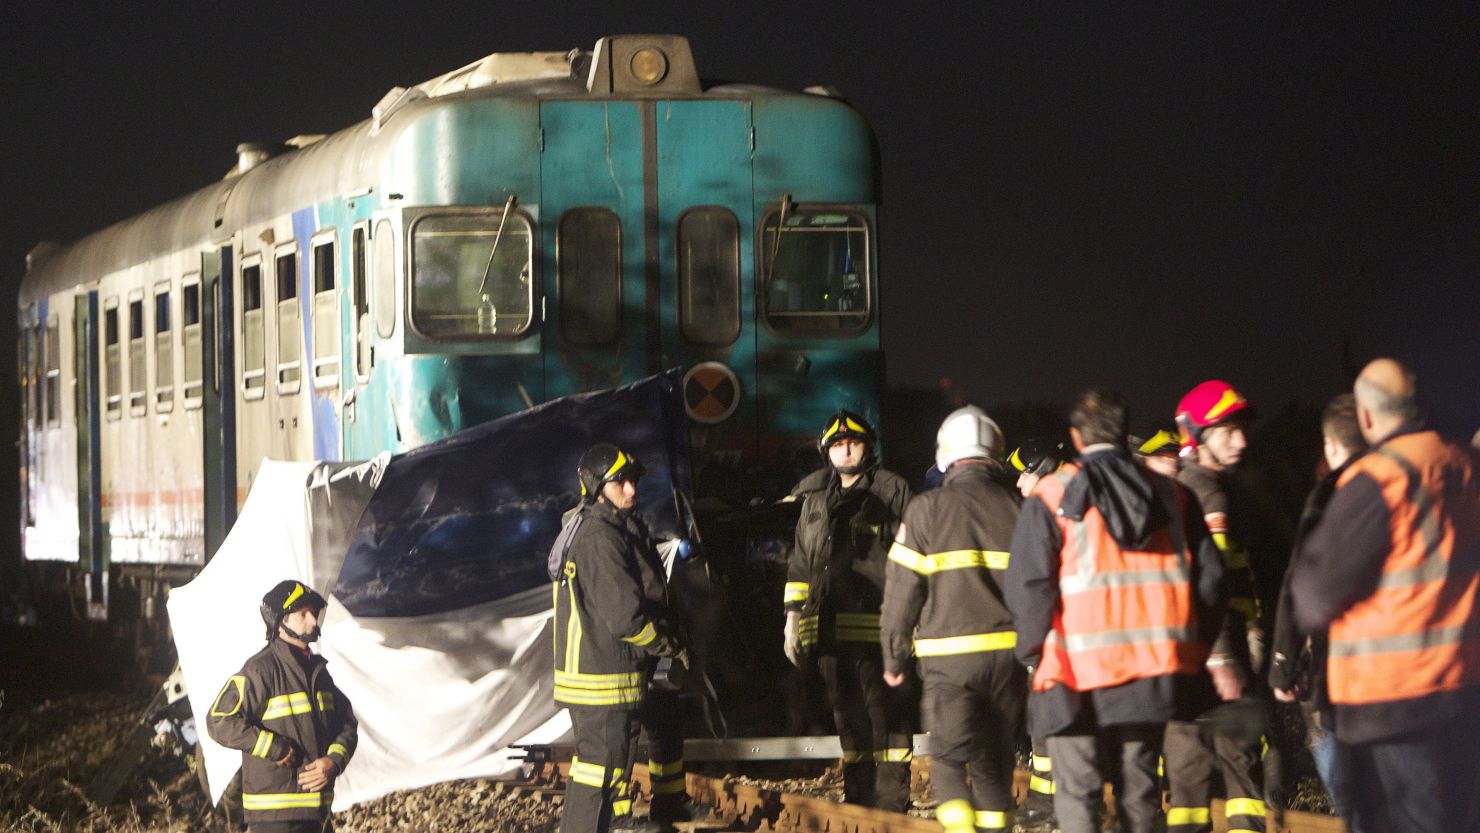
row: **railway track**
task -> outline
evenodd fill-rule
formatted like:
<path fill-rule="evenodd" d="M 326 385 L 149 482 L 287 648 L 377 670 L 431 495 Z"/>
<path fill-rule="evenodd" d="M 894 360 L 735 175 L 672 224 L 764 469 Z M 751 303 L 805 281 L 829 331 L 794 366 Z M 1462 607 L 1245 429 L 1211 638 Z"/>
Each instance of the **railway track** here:
<path fill-rule="evenodd" d="M 712 807 L 709 820 L 680 825 L 679 830 L 708 831 L 748 831 L 752 833 L 939 833 L 941 826 L 932 818 L 894 813 L 786 791 L 781 788 L 757 784 L 736 776 L 711 776 L 690 772 L 687 776 L 687 790 L 695 803 Z M 546 747 L 530 749 L 524 777 L 498 782 L 498 790 L 558 803 L 562 800 L 570 752 Z M 1271 826 L 1270 833 L 1346 833 L 1347 828 L 1340 819 L 1325 815 L 1291 811 L 1285 813 L 1283 826 Z M 650 797 L 646 766 L 639 763 L 633 770 L 641 797 Z M 1214 833 L 1225 833 L 1221 801 L 1214 801 Z M 928 778 L 929 756 L 916 758 L 916 778 Z M 1026 794 L 1028 774 L 1018 771 L 1016 791 L 1020 799 Z M 806 739 L 796 739 L 810 750 L 826 751 L 825 740 L 820 746 L 805 744 Z M 757 739 L 758 745 L 782 739 Z M 700 758 L 709 757 L 699 750 Z"/>

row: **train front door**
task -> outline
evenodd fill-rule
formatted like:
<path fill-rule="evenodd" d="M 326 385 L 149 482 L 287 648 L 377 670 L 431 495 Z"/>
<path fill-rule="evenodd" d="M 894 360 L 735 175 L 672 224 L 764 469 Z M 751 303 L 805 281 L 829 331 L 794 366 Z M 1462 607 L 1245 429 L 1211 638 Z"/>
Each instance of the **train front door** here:
<path fill-rule="evenodd" d="M 755 276 L 752 104 L 746 100 L 679 100 L 655 102 L 649 129 L 655 138 L 657 227 L 662 279 L 662 351 L 666 364 L 685 367 L 684 394 L 701 493 L 719 493 L 721 484 L 736 484 L 754 454 L 755 427 L 756 354 Z"/>
<path fill-rule="evenodd" d="M 664 366 L 657 318 L 659 302 L 656 239 L 655 193 L 648 170 L 649 144 L 646 140 L 651 103 L 629 101 L 546 101 L 541 104 L 540 116 L 543 145 L 541 168 L 540 222 L 545 315 L 544 367 L 546 398 L 616 386 L 661 370 Z"/>

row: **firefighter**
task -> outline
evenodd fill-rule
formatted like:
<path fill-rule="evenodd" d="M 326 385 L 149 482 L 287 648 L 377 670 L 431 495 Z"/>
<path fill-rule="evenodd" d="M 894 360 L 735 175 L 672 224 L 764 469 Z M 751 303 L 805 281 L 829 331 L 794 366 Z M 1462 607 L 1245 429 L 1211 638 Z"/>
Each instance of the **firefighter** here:
<path fill-rule="evenodd" d="M 1179 472 L 1180 441 L 1179 432 L 1163 428 L 1158 430 L 1147 439 L 1132 443 L 1137 455 L 1147 468 L 1155 472 L 1175 479 Z"/>
<path fill-rule="evenodd" d="M 1147 833 L 1159 829 L 1161 800 L 1155 765 L 1166 721 L 1195 714 L 1211 699 L 1211 685 L 1201 668 L 1222 616 L 1222 563 L 1193 501 L 1179 485 L 1136 464 L 1126 446 L 1124 400 L 1113 392 L 1092 390 L 1082 395 L 1071 413 L 1071 438 L 1081 463 L 1044 479 L 1025 503 L 1012 539 L 1006 590 L 1019 637 L 1016 653 L 1034 676 L 1029 701 L 1030 729 L 1047 736 L 1056 769 L 1055 809 L 1063 833 L 1089 833 L 1100 829 L 1099 802 L 1105 780 L 1115 780 L 1118 815 L 1126 833 Z"/>
<path fill-rule="evenodd" d="M 1306 535 L 1291 567 L 1289 581 L 1296 619 L 1307 634 L 1327 629 L 1326 685 L 1335 713 L 1335 730 L 1350 775 L 1351 829 L 1427 833 L 1480 830 L 1480 648 L 1480 478 L 1475 451 L 1446 441 L 1423 423 L 1413 372 L 1392 359 L 1378 359 L 1365 366 L 1354 387 L 1358 425 L 1371 448 L 1342 471 L 1322 518 Z"/>
<path fill-rule="evenodd" d="M 1016 633 L 1002 595 L 1001 578 L 1008 565 L 1008 547 L 1018 512 L 1016 496 L 996 478 L 1001 472 L 1002 437 L 997 425 L 980 409 L 970 405 L 949 414 L 937 433 L 936 463 L 945 476 L 942 486 L 913 498 L 890 551 L 880 637 L 884 652 L 885 682 L 900 687 L 917 659 L 923 686 L 922 715 L 933 742 L 933 783 L 939 803 L 935 815 L 949 833 L 1012 830 L 1014 811 L 1012 787 L 1016 742 L 1020 732 L 1027 682 L 1012 653 Z"/>
<path fill-rule="evenodd" d="M 1197 498 L 1213 540 L 1224 558 L 1229 596 L 1229 617 L 1208 661 L 1210 667 L 1233 671 L 1218 678 L 1226 684 L 1219 694 L 1241 697 L 1248 691 L 1255 701 L 1262 692 L 1252 682 L 1263 661 L 1265 638 L 1253 569 L 1238 523 L 1250 520 L 1233 516 L 1228 478 L 1248 447 L 1244 429 L 1253 414 L 1246 400 L 1226 382 L 1212 379 L 1193 388 L 1180 400 L 1174 417 L 1180 431 L 1183 461 L 1177 480 Z M 1226 794 L 1225 815 L 1230 833 L 1264 833 L 1266 820 L 1260 730 L 1233 731 L 1221 724 L 1174 721 L 1167 728 L 1164 753 L 1170 792 L 1167 833 L 1205 833 L 1212 830 L 1211 807 L 1216 776 L 1220 771 Z M 1247 714 L 1258 714 L 1257 703 L 1253 703 Z"/>
<path fill-rule="evenodd" d="M 900 812 L 907 810 L 915 708 L 910 690 L 894 691 L 883 685 L 879 641 L 879 612 L 884 590 L 884 567 L 888 548 L 912 491 L 904 479 L 880 467 L 876 458 L 877 436 L 862 417 L 843 409 L 828 420 L 816 444 L 826 464 L 821 472 L 804 480 L 797 491 L 803 502 L 789 559 L 784 601 L 785 610 L 784 647 L 788 658 L 800 668 L 815 657 L 831 703 L 843 753 L 845 801 Z"/>
<path fill-rule="evenodd" d="M 1016 821 L 1023 827 L 1053 827 L 1056 823 L 1053 808 L 1054 785 L 1051 758 L 1047 751 L 1046 738 L 1034 734 L 1031 738 L 1031 748 L 1028 796 L 1018 808 Z M 1042 478 L 1051 475 L 1065 467 L 1068 455 L 1062 443 L 1052 443 L 1039 439 L 1029 439 L 1008 455 L 1008 463 L 1019 472 L 1017 486 L 1023 498 L 1028 498 Z"/>
<path fill-rule="evenodd" d="M 644 472 L 640 463 L 614 445 L 597 443 L 581 457 L 578 466 L 582 503 L 569 517 L 551 555 L 552 571 L 558 576 L 554 588 L 555 701 L 570 711 L 576 747 L 570 770 L 561 828 L 566 833 L 597 831 L 652 831 L 670 828 L 685 801 L 681 736 L 672 725 L 674 708 L 655 703 L 647 694 L 659 657 L 668 657 L 679 667 L 687 666 L 687 652 L 682 634 L 667 603 L 665 573 L 647 529 L 635 512 L 637 482 Z M 633 818 L 631 778 L 639 732 L 647 730 L 650 752 L 649 771 L 654 798 L 648 821 Z"/>
<path fill-rule="evenodd" d="M 271 588 L 260 601 L 260 612 L 266 628 L 267 644 L 227 681 L 210 709 L 206 728 L 217 743 L 242 751 L 241 784 L 246 824 L 252 833 L 315 833 L 332 830 L 331 811 L 334 784 L 355 752 L 358 726 L 349 700 L 334 684 L 323 659 L 308 647 L 320 636 L 319 622 L 326 604 L 322 596 L 298 581 L 286 580 Z"/>

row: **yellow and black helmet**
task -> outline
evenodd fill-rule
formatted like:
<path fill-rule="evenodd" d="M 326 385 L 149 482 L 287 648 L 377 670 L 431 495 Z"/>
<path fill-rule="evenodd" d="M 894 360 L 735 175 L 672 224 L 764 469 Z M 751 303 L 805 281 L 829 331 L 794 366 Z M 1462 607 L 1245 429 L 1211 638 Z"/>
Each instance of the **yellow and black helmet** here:
<path fill-rule="evenodd" d="M 872 452 L 876 442 L 876 436 L 873 429 L 863 417 L 846 410 L 838 410 L 827 422 L 823 430 L 819 435 L 817 447 L 820 453 L 826 458 L 827 449 L 834 443 L 843 439 L 854 439 L 865 443 Z"/>
<path fill-rule="evenodd" d="M 1063 443 L 1037 438 L 1026 440 L 1008 456 L 1008 463 L 1019 472 L 1030 474 L 1047 475 L 1057 471 L 1067 457 Z"/>
<path fill-rule="evenodd" d="M 321 595 L 306 585 L 295 580 L 284 580 L 276 585 L 263 596 L 260 606 L 260 612 L 267 630 L 269 640 L 276 636 L 281 619 L 294 611 L 304 608 L 310 608 L 321 612 L 326 606 L 326 601 Z"/>
<path fill-rule="evenodd" d="M 578 464 L 578 475 L 583 502 L 594 502 L 605 483 L 624 480 L 635 483 L 645 474 L 645 469 L 635 458 L 610 443 L 598 443 L 583 454 Z"/>
<path fill-rule="evenodd" d="M 1138 455 L 1145 457 L 1160 454 L 1169 454 L 1175 456 L 1179 453 L 1182 441 L 1179 431 L 1175 429 L 1160 428 L 1146 439 L 1135 443 L 1135 450 Z"/>

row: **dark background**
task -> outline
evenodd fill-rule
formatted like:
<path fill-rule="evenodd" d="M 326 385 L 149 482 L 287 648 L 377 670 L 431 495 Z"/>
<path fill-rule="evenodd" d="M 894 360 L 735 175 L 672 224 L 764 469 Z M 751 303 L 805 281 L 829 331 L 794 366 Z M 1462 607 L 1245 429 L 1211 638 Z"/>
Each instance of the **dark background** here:
<path fill-rule="evenodd" d="M 40 240 L 67 241 L 219 179 L 233 164 L 236 143 L 338 130 L 362 119 L 390 86 L 414 84 L 496 51 L 588 49 L 604 33 L 672 32 L 689 36 L 701 76 L 797 89 L 810 84 L 836 85 L 876 128 L 884 167 L 880 276 L 890 385 L 937 391 L 1011 414 L 1006 427 L 1036 425 L 1089 383 L 1113 386 L 1127 393 L 1144 423 L 1166 418 L 1182 393 L 1207 377 L 1225 377 L 1270 415 L 1309 411 L 1349 385 L 1353 372 L 1374 355 L 1397 355 L 1417 368 L 1440 427 L 1465 438 L 1480 425 L 1480 242 L 1480 117 L 1480 6 L 1168 4 L 768 3 L 440 4 L 22 5 L 5 13 L 0 98 L 0 289 L 9 310 L 30 248 Z M 15 319 L 0 314 L 0 425 L 1 588 L 16 551 Z M 934 433 L 925 419 L 909 431 Z M 927 435 L 904 444 L 929 448 Z"/>

